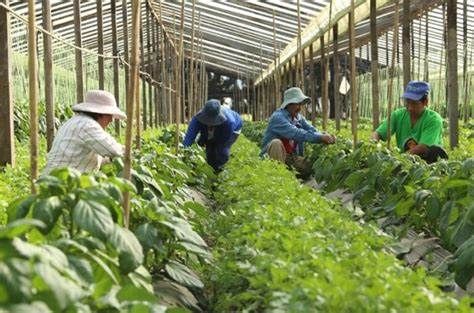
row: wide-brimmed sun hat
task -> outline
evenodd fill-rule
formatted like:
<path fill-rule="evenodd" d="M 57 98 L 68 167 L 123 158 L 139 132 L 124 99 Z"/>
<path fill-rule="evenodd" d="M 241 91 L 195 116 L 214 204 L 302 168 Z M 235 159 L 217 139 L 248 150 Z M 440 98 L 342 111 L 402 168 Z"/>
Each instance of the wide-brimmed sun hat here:
<path fill-rule="evenodd" d="M 227 119 L 221 108 L 220 100 L 214 99 L 209 99 L 205 104 L 205 105 L 196 115 L 197 120 L 202 123 L 208 126 L 216 126 L 221 124 L 227 120 Z"/>
<path fill-rule="evenodd" d="M 115 97 L 109 92 L 101 90 L 92 90 L 87 92 L 84 102 L 73 105 L 72 110 L 75 112 L 88 112 L 101 114 L 110 115 L 117 119 L 126 119 L 126 114 L 119 109 L 116 102 Z"/>
<path fill-rule="evenodd" d="M 280 108 L 283 109 L 287 107 L 290 104 L 296 103 L 297 104 L 307 104 L 311 102 L 311 98 L 305 95 L 299 87 L 291 87 L 284 92 L 284 97 L 283 102 Z"/>
<path fill-rule="evenodd" d="M 426 82 L 422 81 L 410 81 L 407 85 L 404 93 L 402 96 L 402 98 L 411 100 L 418 101 L 425 96 L 429 95 L 430 89 L 430 84 Z"/>

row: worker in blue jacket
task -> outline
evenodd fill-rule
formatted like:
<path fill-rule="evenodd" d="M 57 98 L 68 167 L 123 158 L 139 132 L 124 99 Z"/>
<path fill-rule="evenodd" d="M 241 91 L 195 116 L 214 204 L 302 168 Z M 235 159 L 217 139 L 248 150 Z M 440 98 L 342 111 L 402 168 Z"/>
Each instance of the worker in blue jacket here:
<path fill-rule="evenodd" d="M 281 162 L 293 167 L 299 172 L 302 177 L 307 177 L 311 172 L 311 165 L 303 157 L 303 146 L 305 142 L 328 144 L 334 144 L 336 139 L 333 135 L 317 131 L 300 113 L 302 107 L 312 101 L 308 96 L 304 95 L 300 88 L 296 87 L 292 87 L 285 91 L 282 105 L 270 117 L 267 128 L 264 135 L 261 150 L 261 156 L 267 155 L 270 158 Z"/>
<path fill-rule="evenodd" d="M 206 147 L 206 159 L 208 164 L 216 171 L 220 171 L 228 160 L 230 155 L 230 149 L 232 145 L 236 140 L 241 131 L 242 125 L 242 119 L 238 113 L 228 108 L 221 106 L 220 101 L 215 99 L 211 99 L 206 102 L 204 107 L 192 118 L 186 133 L 183 144 L 186 147 L 190 146 L 195 140 L 199 133 L 198 144 Z"/>

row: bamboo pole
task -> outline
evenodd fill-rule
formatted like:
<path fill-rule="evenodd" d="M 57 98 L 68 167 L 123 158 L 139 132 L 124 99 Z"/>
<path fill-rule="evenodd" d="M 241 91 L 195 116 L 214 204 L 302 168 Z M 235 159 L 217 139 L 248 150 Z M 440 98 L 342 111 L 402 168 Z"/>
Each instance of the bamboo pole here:
<path fill-rule="evenodd" d="M 84 77 L 83 68 L 82 49 L 75 49 L 75 58 L 76 80 L 76 100 L 78 103 L 83 102 L 84 98 Z M 74 14 L 75 40 L 75 45 L 82 48 L 82 42 L 81 19 L 81 14 L 80 1 L 73 1 Z"/>
<path fill-rule="evenodd" d="M 279 74 L 280 70 L 279 65 L 279 55 L 277 55 L 276 42 L 276 30 L 275 15 L 275 11 L 273 8 L 272 12 L 273 24 L 273 41 L 274 61 L 275 64 L 274 79 L 275 84 L 274 89 L 274 100 L 273 105 L 276 109 L 277 105 L 277 101 L 280 90 Z M 278 63 L 277 61 L 278 58 Z"/>
<path fill-rule="evenodd" d="M 424 74 L 423 79 L 424 81 L 428 81 L 429 79 L 429 63 L 428 56 L 429 38 L 428 34 L 429 16 L 429 12 L 426 12 L 425 25 L 425 41 L 424 60 Z"/>
<path fill-rule="evenodd" d="M 135 111 L 134 103 L 139 101 L 139 41 L 141 0 L 136 0 L 132 2 L 132 38 L 130 68 L 130 84 L 128 85 L 129 91 L 127 95 L 127 118 L 126 137 L 124 161 L 124 178 L 131 181 L 131 169 L 132 165 L 131 150 L 133 134 L 133 127 Z M 130 195 L 127 190 L 124 194 L 124 224 L 127 229 L 129 226 L 130 204 Z"/>
<path fill-rule="evenodd" d="M 301 27 L 300 6 L 300 0 L 297 0 L 297 23 L 298 27 L 297 44 L 297 49 L 298 51 L 296 56 L 295 57 L 296 82 L 296 86 L 300 87 L 304 94 L 304 91 L 305 93 L 303 80 L 304 74 L 304 61 L 302 52 L 301 35 Z"/>
<path fill-rule="evenodd" d="M 351 95 L 351 127 L 353 138 L 353 148 L 355 149 L 358 140 L 357 135 L 357 97 L 356 76 L 356 72 L 355 47 L 355 30 L 354 15 L 355 9 L 354 0 L 351 0 L 349 16 L 349 39 L 350 61 L 350 81 L 351 89 L 350 87 Z"/>
<path fill-rule="evenodd" d="M 8 163 L 15 167 L 15 141 L 14 134 L 13 111 L 14 106 L 13 101 L 13 95 L 11 79 L 11 67 L 12 63 L 11 52 L 12 47 L 11 43 L 10 20 L 10 16 L 5 8 L 0 7 L 0 61 L 0 78 L 0 102 L 0 166 L 4 166 Z M 9 0 L 0 0 L 0 3 L 9 6 Z"/>
<path fill-rule="evenodd" d="M 155 49 L 155 27 L 151 25 L 151 16 L 149 4 L 147 1 L 145 5 L 146 29 L 146 42 L 147 62 L 146 71 L 150 74 L 153 79 L 158 80 L 154 71 L 155 65 L 154 61 L 152 64 L 152 57 L 151 44 L 153 40 L 153 49 Z M 153 98 L 153 85 L 150 83 L 148 83 L 147 89 L 149 105 L 149 110 L 148 123 L 151 127 L 155 126 L 156 128 L 158 125 L 157 120 L 159 112 L 156 106 L 154 112 L 155 119 L 152 114 L 154 105 Z M 155 55 L 155 50 L 152 54 Z M 153 38 L 150 37 L 153 36 Z"/>
<path fill-rule="evenodd" d="M 468 66 L 467 62 L 468 58 L 467 39 L 468 33 L 467 35 L 468 30 L 467 13 L 467 0 L 464 0 L 463 3 L 463 87 L 464 95 L 463 100 L 464 98 L 463 104 L 464 108 L 463 113 L 463 119 L 466 124 L 469 120 L 469 116 L 468 89 L 468 80 L 469 80 L 467 68 Z"/>
<path fill-rule="evenodd" d="M 311 118 L 310 116 L 313 125 L 315 125 L 316 119 L 316 86 L 315 77 L 314 72 L 315 74 L 314 59 L 314 54 L 313 43 L 311 43 L 309 47 L 310 69 L 310 86 L 311 108 Z"/>
<path fill-rule="evenodd" d="M 393 83 L 393 77 L 395 69 L 395 65 L 396 53 L 398 49 L 398 38 L 399 16 L 399 4 L 398 0 L 395 0 L 395 12 L 394 16 L 393 37 L 392 62 L 389 74 L 390 75 L 388 89 L 388 96 L 387 119 L 387 148 L 390 149 L 391 137 L 391 117 L 392 105 Z M 391 76 L 390 74 L 391 71 Z"/>
<path fill-rule="evenodd" d="M 379 123 L 380 110 L 379 107 L 379 80 L 378 65 L 379 61 L 378 54 L 377 22 L 376 0 L 370 0 L 370 23 L 371 57 L 371 61 L 372 95 L 372 126 L 374 131 L 378 127 Z"/>
<path fill-rule="evenodd" d="M 101 0 L 96 0 L 97 20 L 97 34 L 98 54 L 102 55 L 104 50 L 103 29 L 103 1 Z M 98 76 L 99 88 L 100 90 L 104 90 L 104 60 L 102 56 L 98 56 Z"/>
<path fill-rule="evenodd" d="M 30 174 L 31 192 L 36 194 L 35 182 L 38 176 L 38 100 L 38 72 L 36 42 L 35 8 L 35 0 L 28 0 L 28 65 L 29 87 L 29 99 L 30 121 Z"/>
<path fill-rule="evenodd" d="M 457 45 L 457 0 L 447 0 L 447 31 L 448 29 L 447 40 L 448 80 L 447 84 L 448 90 L 448 103 L 449 125 L 449 130 L 450 146 L 452 149 L 458 146 L 458 133 L 459 129 L 458 124 L 458 116 L 459 112 L 458 105 L 459 100 L 458 89 Z"/>
<path fill-rule="evenodd" d="M 128 63 L 129 61 L 129 46 L 128 23 L 127 0 L 122 0 L 122 20 L 123 42 L 123 56 L 124 60 Z M 130 70 L 128 66 L 124 66 L 125 76 L 125 96 L 127 100 L 127 102 L 129 98 L 128 93 L 130 89 L 129 86 L 130 74 Z"/>
<path fill-rule="evenodd" d="M 421 29 L 422 29 L 421 24 L 421 16 L 420 19 L 418 21 L 418 40 L 417 47 L 418 51 L 417 70 L 417 80 L 420 80 L 421 78 L 420 74 L 421 68 L 421 38 L 422 34 Z"/>
<path fill-rule="evenodd" d="M 194 115 L 195 109 L 196 104 L 194 100 L 194 51 L 195 43 L 194 45 L 195 35 L 195 0 L 192 0 L 192 6 L 191 29 L 191 54 L 189 62 L 190 62 L 189 67 L 189 73 L 188 104 L 188 119 L 190 120 L 193 115 Z"/>
<path fill-rule="evenodd" d="M 54 118 L 54 87 L 53 70 L 52 47 L 52 40 L 50 36 L 43 34 L 44 56 L 44 68 L 45 90 L 46 121 L 47 152 L 51 149 L 54 138 L 55 131 Z M 51 5 L 50 0 L 44 0 L 42 5 L 43 27 L 47 32 L 52 32 L 51 9 Z"/>
<path fill-rule="evenodd" d="M 117 31 L 116 14 L 116 1 L 111 1 L 111 21 L 112 43 L 112 47 L 113 55 L 116 56 L 118 55 Z M 113 82 L 114 96 L 116 100 L 119 107 L 120 107 L 120 100 L 119 65 L 119 61 L 116 57 L 112 60 L 113 64 Z M 120 120 L 116 119 L 115 122 L 115 134 L 118 138 L 120 135 Z"/>
<path fill-rule="evenodd" d="M 176 65 L 175 67 L 176 73 L 175 77 L 176 81 L 176 86 L 177 86 L 175 94 L 175 108 L 176 112 L 175 117 L 176 117 L 175 121 L 176 125 L 175 140 L 175 146 L 177 152 L 179 148 L 179 135 L 180 131 L 179 128 L 181 120 L 181 105 L 180 101 L 181 101 L 180 97 L 181 89 L 180 91 L 181 70 L 183 55 L 183 47 L 184 25 L 184 11 L 185 1 L 181 0 L 181 14 L 180 35 L 178 53 L 176 60 Z"/>
<path fill-rule="evenodd" d="M 140 133 L 142 127 L 146 131 L 147 127 L 147 122 L 148 114 L 151 116 L 153 112 L 152 111 L 148 112 L 147 99 L 147 93 L 146 82 L 145 77 L 141 77 L 141 82 L 142 86 L 141 90 L 142 96 L 142 115 L 140 116 L 140 108 L 137 108 L 137 124 L 136 143 L 138 149 L 140 146 Z M 148 68 L 145 68 L 146 61 L 145 58 L 144 35 L 144 31 L 142 27 L 140 29 L 140 56 L 142 67 L 141 65 L 142 71 L 146 72 Z M 142 118 L 142 123 L 141 121 L 142 126 L 140 128 L 140 117 Z M 142 26 L 143 25 L 143 21 L 141 21 Z M 142 20 L 142 16 L 141 19 Z"/>
<path fill-rule="evenodd" d="M 335 109 L 334 115 L 335 119 L 336 129 L 338 131 L 340 130 L 341 110 L 341 105 L 339 89 L 340 81 L 340 64 L 338 46 L 338 23 L 335 23 L 333 27 L 333 69 L 334 77 L 333 82 L 334 104 L 334 111 Z"/>
<path fill-rule="evenodd" d="M 328 78 L 327 71 L 328 73 L 326 58 L 325 42 L 324 33 L 320 38 L 321 54 L 321 58 L 320 62 L 321 66 L 321 70 L 322 90 L 321 89 L 322 97 L 322 128 L 324 131 L 327 130 L 328 110 Z"/>

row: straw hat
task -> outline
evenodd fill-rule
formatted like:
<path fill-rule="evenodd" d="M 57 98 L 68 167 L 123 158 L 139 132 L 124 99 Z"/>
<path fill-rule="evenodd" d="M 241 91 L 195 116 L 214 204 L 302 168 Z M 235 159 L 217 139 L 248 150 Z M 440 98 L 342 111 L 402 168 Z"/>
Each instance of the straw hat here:
<path fill-rule="evenodd" d="M 117 106 L 115 98 L 112 94 L 106 91 L 100 90 L 92 90 L 87 92 L 84 102 L 73 105 L 72 110 L 76 112 L 87 112 L 103 114 L 110 115 L 117 119 L 126 119 L 126 114 L 120 110 Z"/>
<path fill-rule="evenodd" d="M 227 119 L 221 108 L 220 100 L 212 99 L 206 102 L 204 107 L 195 115 L 198 121 L 208 126 L 216 126 L 221 124 L 227 120 Z"/>
<path fill-rule="evenodd" d="M 296 87 L 291 87 L 284 92 L 284 97 L 282 105 L 281 104 L 280 109 L 284 109 L 285 108 L 290 104 L 294 103 L 299 104 L 307 104 L 311 102 L 311 98 L 303 94 L 302 90 L 300 88 Z"/>

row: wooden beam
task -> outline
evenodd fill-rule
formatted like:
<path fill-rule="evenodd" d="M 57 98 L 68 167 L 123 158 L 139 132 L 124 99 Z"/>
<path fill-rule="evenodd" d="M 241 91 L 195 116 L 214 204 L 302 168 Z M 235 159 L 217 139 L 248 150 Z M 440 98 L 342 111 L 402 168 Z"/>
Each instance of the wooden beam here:
<path fill-rule="evenodd" d="M 139 43 L 140 21 L 141 0 L 136 0 L 132 2 L 132 44 L 130 66 L 130 83 L 128 87 L 129 89 L 127 103 L 127 120 L 126 137 L 124 161 L 124 178 L 131 181 L 131 150 L 133 134 L 133 126 L 135 111 L 134 103 L 139 100 Z M 127 229 L 129 226 L 130 204 L 130 196 L 129 192 L 124 192 L 124 224 Z"/>
<path fill-rule="evenodd" d="M 122 52 L 124 60 L 128 63 L 129 61 L 129 48 L 128 27 L 128 23 L 127 0 L 122 0 L 122 28 L 123 36 L 122 34 L 123 42 L 123 50 Z M 130 90 L 129 84 L 130 76 L 130 70 L 128 66 L 124 66 L 125 78 L 125 97 L 127 102 L 131 98 L 127 95 Z M 128 108 L 128 103 L 126 105 Z"/>
<path fill-rule="evenodd" d="M 339 50 L 338 43 L 338 23 L 336 23 L 333 28 L 333 69 L 334 77 L 333 81 L 334 105 L 334 111 L 335 109 L 334 115 L 335 119 L 336 129 L 338 131 L 340 130 L 341 110 L 341 104 L 339 92 L 340 78 L 340 62 L 338 48 Z"/>
<path fill-rule="evenodd" d="M 0 61 L 0 78 L 0 102 L 0 166 L 5 166 L 6 164 L 15 165 L 15 143 L 13 117 L 13 103 L 11 71 L 12 62 L 11 53 L 11 47 L 10 16 L 5 8 L 0 7 Z M 9 0 L 0 0 L 1 4 L 9 5 Z"/>
<path fill-rule="evenodd" d="M 457 51 L 457 0 L 447 0 L 447 70 L 448 104 L 449 126 L 449 138 L 450 146 L 452 149 L 458 146 L 458 119 L 459 110 L 458 105 L 459 101 L 458 88 L 458 64 L 457 60 L 458 56 Z"/>
<path fill-rule="evenodd" d="M 118 44 L 117 27 L 116 16 L 117 18 L 116 9 L 116 1 L 111 1 L 111 16 L 112 22 L 111 26 L 112 38 L 112 52 L 114 56 L 118 56 Z M 117 102 L 117 104 L 120 108 L 120 103 L 119 68 L 119 60 L 115 58 L 112 62 L 113 62 L 113 82 L 114 96 Z M 120 121 L 117 119 L 114 126 L 115 128 L 115 133 L 118 138 L 120 135 Z"/>
<path fill-rule="evenodd" d="M 398 37 L 399 31 L 399 8 L 398 10 L 399 4 L 399 0 L 395 0 L 395 10 L 393 28 L 393 38 L 392 53 L 392 57 L 390 69 L 387 73 L 389 80 L 387 90 L 388 94 L 387 117 L 386 122 L 387 120 L 387 134 L 386 136 L 387 148 L 390 149 L 391 137 L 391 116 L 393 104 L 392 105 L 393 91 L 393 76 L 395 75 L 395 71 L 396 55 L 398 51 L 399 41 L 399 35 Z"/>
<path fill-rule="evenodd" d="M 356 75 L 357 67 L 356 69 L 355 52 L 355 34 L 354 15 L 355 9 L 354 0 L 351 0 L 351 3 L 349 15 L 349 39 L 350 61 L 350 77 L 351 109 L 351 127 L 353 138 L 353 147 L 355 150 L 358 141 L 357 132 L 358 109 L 357 98 Z"/>
<path fill-rule="evenodd" d="M 104 49 L 103 28 L 103 0 L 96 0 L 97 14 L 97 45 L 98 45 L 97 49 L 99 54 L 103 54 Z M 100 90 L 104 90 L 104 58 L 100 56 L 98 56 L 98 76 L 99 88 Z"/>
<path fill-rule="evenodd" d="M 38 176 L 38 157 L 39 153 L 38 146 L 38 72 L 37 55 L 36 36 L 35 13 L 35 0 L 28 0 L 28 65 L 29 87 L 30 130 L 30 168 L 31 190 L 32 193 L 36 193 L 35 182 Z"/>
<path fill-rule="evenodd" d="M 321 56 L 320 62 L 321 66 L 321 79 L 322 83 L 321 87 L 322 97 L 322 129 L 325 130 L 327 129 L 328 115 L 328 78 L 327 71 L 328 73 L 327 62 L 327 56 L 326 56 L 324 35 L 320 36 Z"/>
<path fill-rule="evenodd" d="M 75 49 L 75 62 L 76 84 L 76 100 L 78 103 L 83 102 L 84 98 L 84 81 L 83 64 L 82 51 L 79 49 Z M 74 1 L 74 6 L 75 42 L 75 46 L 82 47 L 81 19 L 81 1 Z"/>
<path fill-rule="evenodd" d="M 376 0 L 370 0 L 370 27 L 371 49 L 371 67 L 372 89 L 371 88 L 372 96 L 372 126 L 374 131 L 378 127 L 379 123 L 379 118 L 380 114 L 379 107 L 379 70 L 378 66 L 379 62 L 378 51 L 377 23 Z"/>
<path fill-rule="evenodd" d="M 52 40 L 50 36 L 43 34 L 44 50 L 44 73 L 45 95 L 46 119 L 46 128 L 47 152 L 51 149 L 54 137 L 55 130 L 54 115 L 55 110 L 54 107 L 54 86 L 53 69 L 52 46 Z M 44 0 L 42 6 L 43 28 L 50 32 L 52 31 L 51 10 L 51 5 L 50 0 Z"/>
<path fill-rule="evenodd" d="M 403 20 L 402 35 L 403 69 L 403 87 L 405 88 L 411 79 L 411 51 L 410 46 L 411 38 L 410 28 L 411 30 L 410 19 L 410 0 L 403 0 Z"/>

